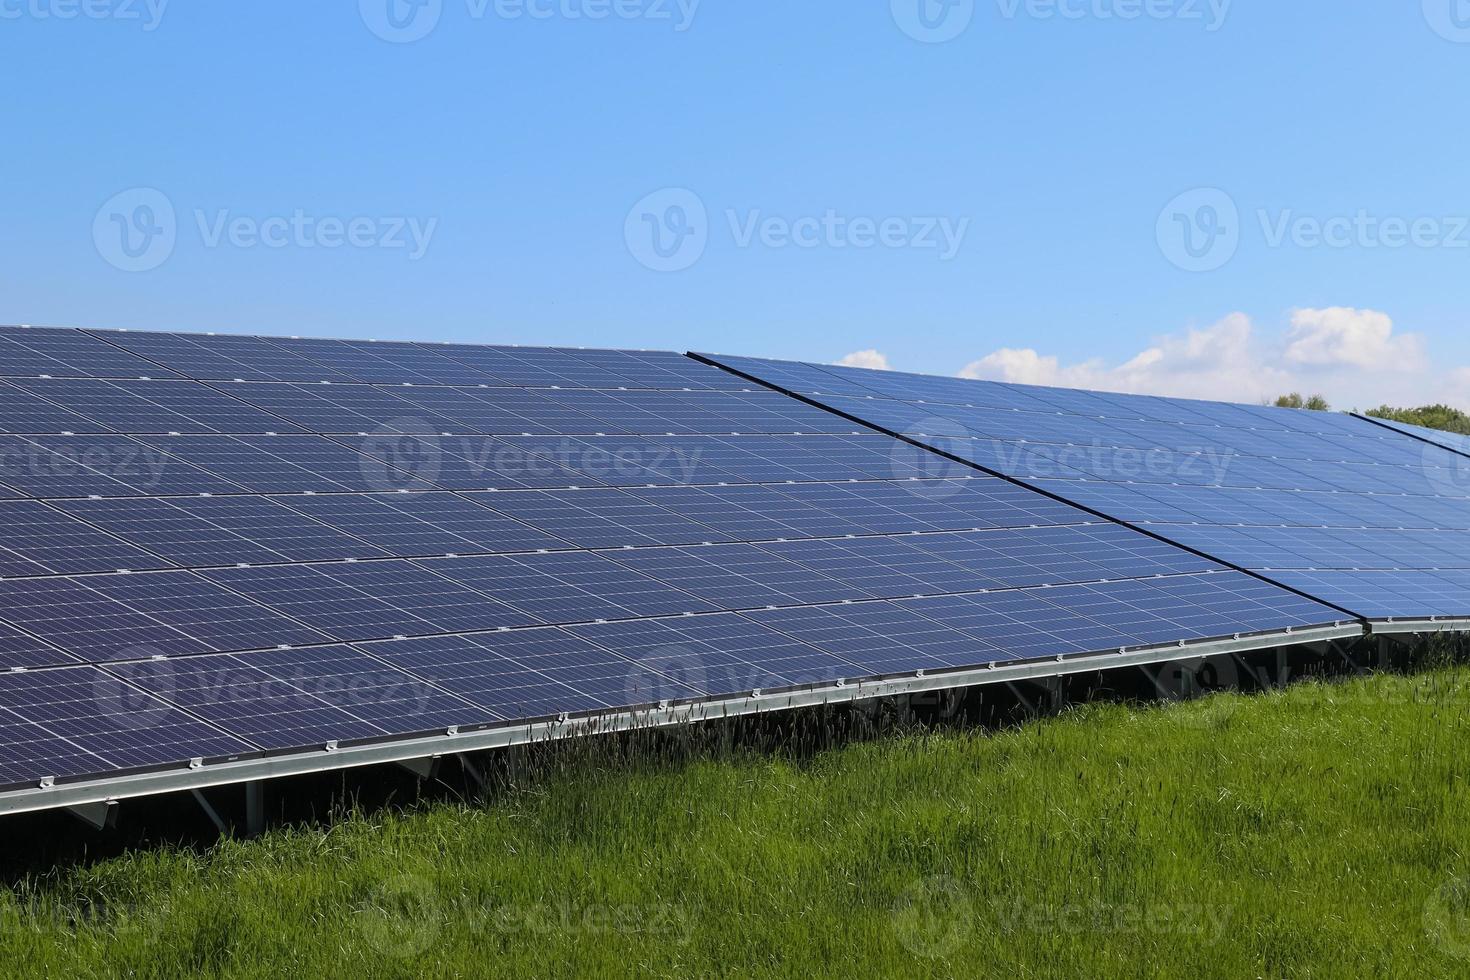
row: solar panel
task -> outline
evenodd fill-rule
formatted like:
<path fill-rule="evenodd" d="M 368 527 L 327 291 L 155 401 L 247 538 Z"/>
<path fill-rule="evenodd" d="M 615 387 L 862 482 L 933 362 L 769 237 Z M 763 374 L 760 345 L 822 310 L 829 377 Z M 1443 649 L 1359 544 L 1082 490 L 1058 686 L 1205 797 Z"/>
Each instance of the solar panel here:
<path fill-rule="evenodd" d="M 552 528 L 524 523 L 480 505 L 474 497 L 437 493 L 413 493 L 405 494 L 337 494 L 278 498 L 281 504 L 366 543 L 386 554 L 398 557 L 428 557 L 455 554 L 498 554 L 570 547 Z"/>
<path fill-rule="evenodd" d="M 0 783 L 20 783 L 46 777 L 72 777 L 102 771 L 146 770 L 175 761 L 181 752 L 192 758 L 227 759 L 252 750 L 250 745 L 188 715 L 116 676 L 89 665 L 59 670 L 0 674 Z"/>
<path fill-rule="evenodd" d="M 628 692 L 629 661 L 553 627 L 477 636 L 453 636 L 362 644 L 361 649 L 416 675 L 432 677 L 441 685 L 506 719 L 531 719 L 610 708 L 615 705 L 649 702 L 648 694 L 634 686 L 631 699 Z"/>
<path fill-rule="evenodd" d="M 31 383 L 23 379 L 15 379 L 10 382 L 0 382 L 0 431 L 12 433 L 29 434 L 76 432 L 111 432 L 108 426 L 63 407 L 27 387 Z"/>
<path fill-rule="evenodd" d="M 158 363 L 136 355 L 115 345 L 94 332 L 52 328 L 0 327 L 0 374 L 9 377 L 53 377 L 133 379 L 144 378 L 171 378 L 182 376 Z"/>
<path fill-rule="evenodd" d="M 14 533 L 0 543 L 0 666 L 28 679 L 0 689 L 0 783 L 106 778 L 139 766 L 179 771 L 262 754 L 320 759 L 323 748 L 500 731 L 715 701 L 724 709 L 774 695 L 787 697 L 1064 656 L 1115 656 L 1117 649 L 1335 626 L 1346 614 L 1172 544 L 1025 486 L 948 460 L 862 423 L 694 359 L 670 353 L 16 329 L 0 336 L 0 518 Z M 1151 416 L 1124 400 L 989 392 L 986 410 L 1006 419 L 973 419 L 991 451 L 1012 451 L 1012 423 L 1029 413 L 1038 440 L 1068 438 L 1067 404 L 1093 413 L 1075 432 L 1112 432 L 1112 454 L 1147 448 L 1158 415 L 1242 468 L 1263 462 L 1249 412 L 1229 431 L 1197 409 L 1151 402 Z M 1406 467 L 1419 449 L 1359 460 L 1351 429 L 1277 426 L 1296 478 L 1330 477 L 1343 521 L 1406 513 L 1407 475 L 1388 493 L 1362 493 L 1360 484 Z M 1374 547 L 1401 558 L 1431 545 L 1444 566 L 1435 587 L 1453 590 L 1461 541 L 1420 537 L 1364 542 L 1302 534 L 1291 541 L 1350 562 Z M 896 420 L 939 417 L 848 377 L 798 366 L 781 371 Z M 1305 507 L 1258 499 L 1253 485 L 1199 479 L 1193 486 L 1226 495 L 1217 512 L 1291 518 Z M 89 685 L 137 708 L 138 729 L 99 708 L 88 725 L 60 724 L 85 708 Z M 1171 518 L 1168 483 L 1128 498 L 1138 522 Z M 1051 478 L 1124 492 L 1068 461 Z M 1444 505 L 1418 529 L 1437 533 L 1459 507 Z M 1236 546 L 1265 547 L 1254 526 Z M 1190 510 L 1192 526 L 1217 507 Z"/>
<path fill-rule="evenodd" d="M 1470 437 L 1463 434 L 1428 428 L 1392 420 L 1366 416 L 1358 416 L 1368 421 L 1413 436 L 1423 442 L 1442 447 L 1470 459 Z M 1457 470 L 1464 470 L 1465 464 L 1440 454 L 1430 453 L 1425 459 L 1434 461 L 1436 465 L 1453 467 Z"/>
<path fill-rule="evenodd" d="M 26 495 L 42 499 L 86 497 L 138 497 L 240 492 L 243 488 L 206 472 L 144 441 L 120 435 L 35 436 L 25 438 L 0 436 L 0 480 Z"/>
<path fill-rule="evenodd" d="M 0 541 L 0 573 L 8 577 L 27 575 L 66 574 L 124 570 L 144 570 L 174 567 L 171 561 L 120 539 L 39 501 L 0 501 L 0 525 L 5 529 Z M 6 562 L 6 553 L 22 561 L 20 565 Z"/>
<path fill-rule="evenodd" d="M 834 410 L 1219 560 L 1313 595 L 1368 619 L 1470 615 L 1470 592 L 1443 585 L 1439 573 L 1463 567 L 1463 532 L 1470 523 L 1470 457 L 1466 438 L 1346 415 L 1196 401 L 1075 391 L 742 358 L 710 358 L 735 371 L 812 399 Z M 1410 571 L 1430 575 L 1407 588 Z"/>
<path fill-rule="evenodd" d="M 324 746 L 330 742 L 368 740 L 384 736 L 384 730 L 262 669 L 254 667 L 243 657 L 203 657 L 166 661 L 148 661 L 117 666 L 111 669 L 120 678 L 177 708 L 236 734 L 256 749 L 276 750 L 293 747 Z"/>

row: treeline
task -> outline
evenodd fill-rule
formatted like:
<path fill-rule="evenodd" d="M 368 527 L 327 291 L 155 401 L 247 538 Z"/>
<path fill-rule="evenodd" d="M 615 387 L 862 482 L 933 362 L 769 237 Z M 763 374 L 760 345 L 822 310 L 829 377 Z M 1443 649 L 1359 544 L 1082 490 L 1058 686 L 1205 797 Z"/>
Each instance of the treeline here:
<path fill-rule="evenodd" d="M 1387 420 L 1466 435 L 1470 435 L 1470 414 L 1443 404 L 1413 408 L 1399 408 L 1383 405 L 1363 413 L 1370 416 Z M 1304 397 L 1299 393 L 1294 392 L 1277 398 L 1273 404 L 1277 407 L 1329 412 L 1332 408 L 1326 398 L 1320 395 Z"/>
<path fill-rule="evenodd" d="M 1378 418 L 1466 435 L 1470 435 L 1470 416 L 1464 412 L 1445 405 L 1435 405 L 1418 408 L 1403 409 L 1390 407 L 1385 405 L 1364 413 Z"/>

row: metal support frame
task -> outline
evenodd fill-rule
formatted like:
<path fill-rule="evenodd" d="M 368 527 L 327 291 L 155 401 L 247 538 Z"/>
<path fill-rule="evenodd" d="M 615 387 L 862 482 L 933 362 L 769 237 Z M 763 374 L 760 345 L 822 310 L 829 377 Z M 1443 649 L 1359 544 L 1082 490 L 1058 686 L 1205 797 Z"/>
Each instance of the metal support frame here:
<path fill-rule="evenodd" d="M 437 777 L 441 766 L 442 756 L 436 755 L 417 759 L 400 760 L 395 764 L 414 775 L 421 781 L 427 781 Z"/>
<path fill-rule="evenodd" d="M 244 782 L 245 806 L 245 829 L 248 836 L 257 836 L 264 833 L 266 828 L 265 797 L 264 780 L 256 779 Z"/>
<path fill-rule="evenodd" d="M 116 800 L 70 806 L 66 808 L 70 814 L 98 831 L 112 829 L 116 823 L 117 812 L 120 808 Z"/>
<path fill-rule="evenodd" d="M 1470 632 L 1470 619 L 1460 619 L 1416 619 L 1375 621 L 1370 624 L 1371 632 L 1376 635 L 1431 634 L 1450 632 Z"/>
<path fill-rule="evenodd" d="M 217 811 L 208 801 L 200 789 L 194 789 L 190 792 L 203 811 L 222 835 L 230 834 L 230 828 Z"/>
<path fill-rule="evenodd" d="M 246 832 L 259 833 L 266 827 L 262 780 L 415 760 L 586 736 L 674 726 L 818 706 L 919 693 L 1048 678 L 1277 647 L 1362 637 L 1363 625 L 1355 622 L 1276 633 L 1144 648 L 1124 648 L 1119 651 L 934 673 L 925 672 L 873 680 L 836 683 L 778 692 L 762 692 L 651 708 L 464 732 L 452 730 L 442 735 L 347 746 L 332 744 L 320 750 L 130 774 L 95 780 L 59 783 L 47 777 L 35 787 L 0 793 L 0 815 L 52 809 L 217 786 L 246 784 Z"/>

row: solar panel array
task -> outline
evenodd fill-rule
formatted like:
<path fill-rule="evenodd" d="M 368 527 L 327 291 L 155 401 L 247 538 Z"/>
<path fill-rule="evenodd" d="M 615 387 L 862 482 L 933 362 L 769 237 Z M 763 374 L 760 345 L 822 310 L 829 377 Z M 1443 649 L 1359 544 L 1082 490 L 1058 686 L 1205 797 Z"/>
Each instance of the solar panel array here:
<path fill-rule="evenodd" d="M 1470 616 L 1470 439 L 1422 429 L 1405 438 L 1412 427 L 1383 425 L 1350 415 L 1157 397 L 1121 395 L 745 358 L 714 357 L 723 365 L 989 471 L 1001 474 L 1352 612 L 1368 620 Z"/>
<path fill-rule="evenodd" d="M 0 341 L 0 573 L 0 784 L 16 786 L 342 745 L 770 691 L 1329 624 L 1344 614 L 1047 496 L 968 468 L 936 473 L 934 455 L 719 369 L 677 354 L 2 328 Z"/>
<path fill-rule="evenodd" d="M 1453 466 L 1455 485 L 1470 490 L 1470 477 L 1465 476 L 1467 465 L 1466 460 L 1470 460 L 1470 436 L 1448 431 L 1428 428 L 1392 420 L 1363 415 L 1358 417 L 1377 425 L 1412 436 L 1421 441 L 1451 450 L 1463 459 L 1448 461 L 1447 465 Z"/>

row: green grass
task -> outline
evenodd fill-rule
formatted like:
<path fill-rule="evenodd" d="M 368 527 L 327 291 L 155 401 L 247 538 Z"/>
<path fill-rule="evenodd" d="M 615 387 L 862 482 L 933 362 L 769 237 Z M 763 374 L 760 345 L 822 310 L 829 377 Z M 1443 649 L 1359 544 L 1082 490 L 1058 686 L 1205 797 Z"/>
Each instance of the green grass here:
<path fill-rule="evenodd" d="M 0 894 L 0 963 L 26 977 L 335 976 L 815 975 L 1047 976 L 1441 976 L 1470 974 L 1470 885 L 1470 797 L 1466 785 L 1470 721 L 1470 669 L 1449 667 L 1408 678 L 1385 676 L 1158 708 L 1094 705 L 998 734 L 975 731 L 899 734 L 795 758 L 736 751 L 700 753 L 678 764 L 600 755 L 552 765 L 486 802 L 351 816 L 325 828 L 280 830 L 252 842 L 224 842 L 204 853 L 160 848 L 54 874 Z"/>

